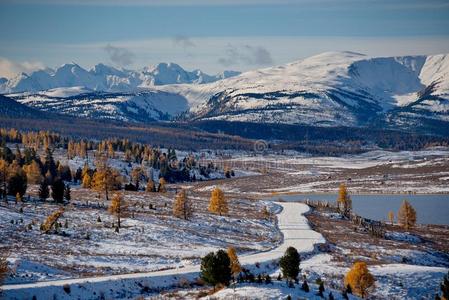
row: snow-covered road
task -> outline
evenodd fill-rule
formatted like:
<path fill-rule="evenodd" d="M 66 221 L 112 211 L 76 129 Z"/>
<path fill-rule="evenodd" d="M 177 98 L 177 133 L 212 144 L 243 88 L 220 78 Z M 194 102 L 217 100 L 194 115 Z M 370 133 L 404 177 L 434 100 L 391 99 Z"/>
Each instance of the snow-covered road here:
<path fill-rule="evenodd" d="M 170 286 L 179 283 L 180 278 L 191 280 L 197 277 L 200 269 L 200 265 L 191 265 L 183 268 L 144 273 L 140 273 L 84 278 L 51 281 L 22 284 L 6 285 L 2 286 L 3 296 L 7 299 L 30 299 L 35 296 L 39 299 L 49 299 L 56 295 L 58 299 L 72 299 L 76 298 L 89 299 L 98 299 L 100 294 L 108 298 L 123 298 L 135 296 L 144 286 L 153 289 Z M 323 236 L 311 229 L 304 215 L 309 209 L 307 205 L 300 203 L 279 202 L 282 209 L 278 216 L 279 227 L 284 237 L 282 244 L 278 247 L 269 251 L 239 257 L 242 264 L 250 264 L 266 262 L 280 258 L 288 247 L 293 246 L 301 253 L 313 251 L 314 244 L 324 242 Z M 66 292 L 62 287 L 66 286 Z M 69 285 L 71 291 L 67 291 Z"/>

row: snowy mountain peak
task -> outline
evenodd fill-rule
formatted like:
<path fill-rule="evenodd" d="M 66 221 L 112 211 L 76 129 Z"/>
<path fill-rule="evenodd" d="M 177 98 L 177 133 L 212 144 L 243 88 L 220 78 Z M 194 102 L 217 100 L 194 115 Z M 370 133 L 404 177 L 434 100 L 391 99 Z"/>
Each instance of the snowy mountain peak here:
<path fill-rule="evenodd" d="M 80 66 L 76 63 L 72 62 L 61 66 L 55 70 L 49 69 L 42 69 L 29 74 L 22 73 L 9 80 L 0 82 L 0 93 L 34 92 L 47 90 L 57 88 L 81 87 L 97 91 L 117 92 L 130 91 L 151 87 L 157 85 L 192 83 L 199 84 L 213 82 L 227 77 L 217 75 L 211 76 L 197 70 L 190 72 L 185 70 L 177 64 L 173 63 L 161 63 L 154 66 L 145 68 L 141 71 L 122 70 L 100 63 L 96 65 L 88 71 Z M 227 75 L 235 75 L 241 73 L 230 71 Z"/>

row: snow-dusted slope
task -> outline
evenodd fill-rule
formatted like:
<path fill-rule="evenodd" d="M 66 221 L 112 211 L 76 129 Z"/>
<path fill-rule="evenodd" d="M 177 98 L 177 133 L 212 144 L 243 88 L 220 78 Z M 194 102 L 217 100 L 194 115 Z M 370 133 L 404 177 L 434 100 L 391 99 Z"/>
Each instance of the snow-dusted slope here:
<path fill-rule="evenodd" d="M 168 120 L 184 111 L 188 110 L 188 104 L 186 99 L 182 96 L 161 91 L 145 91 L 129 93 L 119 93 L 97 92 L 83 88 L 71 88 L 67 89 L 59 88 L 37 93 L 13 94 L 9 95 L 20 103 L 45 111 L 61 113 L 78 117 L 84 117 L 92 119 L 105 119 L 144 123 L 153 121 Z"/>
<path fill-rule="evenodd" d="M 198 70 L 189 72 L 174 64 L 162 64 L 145 68 L 140 72 L 120 70 L 100 64 L 88 72 L 75 64 L 65 65 L 55 71 L 45 70 L 36 72 L 29 76 L 24 74 L 8 81 L 0 80 L 0 90 L 20 90 L 29 92 L 11 95 L 18 101 L 42 109 L 90 117 L 100 117 L 143 122 L 152 120 L 169 119 L 188 111 L 184 116 L 190 120 L 218 120 L 275 123 L 302 124 L 316 126 L 369 126 L 414 129 L 418 127 L 431 130 L 444 128 L 449 120 L 449 55 L 389 57 L 369 57 L 362 54 L 350 52 L 329 52 L 284 65 L 238 74 L 226 71 L 222 75 L 210 76 Z M 36 94 L 35 90 L 46 90 Z M 109 95 L 99 91 L 109 91 Z"/>
<path fill-rule="evenodd" d="M 209 84 L 198 86 L 177 85 L 160 87 L 165 90 L 179 93 L 186 97 L 191 104 L 191 117 L 199 119 L 301 124 L 324 126 L 357 126 L 374 123 L 382 123 L 386 114 L 392 124 L 396 121 L 392 114 L 409 117 L 405 122 L 411 122 L 410 117 L 424 117 L 448 121 L 449 55 L 373 58 L 351 52 L 328 52 L 286 65 L 248 72 L 235 77 Z M 414 115 L 407 112 L 412 110 Z"/>
<path fill-rule="evenodd" d="M 78 86 L 97 91 L 121 92 L 134 90 L 139 87 L 149 87 L 155 85 L 173 84 L 188 83 L 188 84 L 195 83 L 199 84 L 212 82 L 233 76 L 238 75 L 240 72 L 228 71 L 215 75 L 208 75 L 199 70 L 189 71 L 184 70 L 181 66 L 173 63 L 161 63 L 152 67 L 145 68 L 141 71 L 121 70 L 102 64 L 98 64 L 88 71 L 74 63 L 70 64 L 65 64 L 55 70 L 49 69 L 40 70 L 29 74 L 22 73 L 9 80 L 1 78 L 0 83 L 0 93 L 31 92 L 42 91 L 55 88 L 69 88 Z"/>

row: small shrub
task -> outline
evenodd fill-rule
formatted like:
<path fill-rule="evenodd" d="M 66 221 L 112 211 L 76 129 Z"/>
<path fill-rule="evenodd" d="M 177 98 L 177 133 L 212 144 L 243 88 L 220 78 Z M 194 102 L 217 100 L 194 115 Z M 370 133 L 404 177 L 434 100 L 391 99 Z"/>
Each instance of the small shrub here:
<path fill-rule="evenodd" d="M 64 284 L 63 287 L 64 292 L 68 294 L 72 293 L 71 292 L 71 288 L 69 284 Z"/>

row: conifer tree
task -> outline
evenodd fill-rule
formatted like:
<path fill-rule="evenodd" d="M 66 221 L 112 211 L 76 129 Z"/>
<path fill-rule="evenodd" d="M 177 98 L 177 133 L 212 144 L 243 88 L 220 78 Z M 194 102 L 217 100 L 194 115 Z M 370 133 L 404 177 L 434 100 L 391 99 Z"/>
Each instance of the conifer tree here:
<path fill-rule="evenodd" d="M 70 185 L 67 184 L 64 191 L 64 199 L 68 202 L 70 202 L 71 198 L 71 192 Z"/>
<path fill-rule="evenodd" d="M 8 184 L 7 188 L 8 192 L 8 195 L 14 196 L 18 193 L 22 196 L 24 195 L 27 189 L 27 178 L 26 174 L 20 166 L 14 161 L 9 167 L 8 174 Z"/>
<path fill-rule="evenodd" d="M 186 192 L 183 188 L 176 196 L 173 207 L 173 212 L 174 216 L 187 220 L 191 217 L 192 213 L 192 205 L 190 200 L 187 196 Z"/>
<path fill-rule="evenodd" d="M 85 173 L 85 174 L 82 180 L 82 187 L 87 188 L 91 188 L 92 186 L 92 178 L 89 173 Z"/>
<path fill-rule="evenodd" d="M 389 211 L 388 216 L 389 221 L 391 224 L 392 226 L 394 223 L 394 213 L 393 211 Z"/>
<path fill-rule="evenodd" d="M 158 192 L 162 192 L 162 193 L 166 192 L 166 186 L 165 188 L 166 182 L 166 181 L 164 177 L 162 177 L 159 179 L 159 183 Z"/>
<path fill-rule="evenodd" d="M 214 286 L 214 291 L 216 285 L 219 284 L 229 285 L 231 277 L 230 259 L 227 253 L 223 250 L 218 250 L 216 253 L 212 252 L 203 257 L 201 261 L 201 271 L 200 276 L 205 282 L 210 284 Z"/>
<path fill-rule="evenodd" d="M 117 190 L 120 186 L 121 182 L 121 177 L 117 170 L 115 170 L 109 167 L 106 160 L 103 159 L 105 158 L 101 158 L 97 163 L 97 169 L 93 176 L 91 185 L 94 190 L 100 193 L 104 192 L 106 201 L 110 200 L 109 199 L 109 192 L 113 190 Z"/>
<path fill-rule="evenodd" d="M 236 251 L 234 247 L 228 247 L 227 252 L 230 262 L 231 273 L 234 278 L 235 279 L 242 270 Z"/>
<path fill-rule="evenodd" d="M 220 188 L 216 187 L 215 187 L 211 194 L 208 210 L 213 213 L 218 214 L 221 216 L 228 213 L 228 205 L 223 192 Z"/>
<path fill-rule="evenodd" d="M 55 160 L 54 162 L 52 151 L 48 148 L 45 149 L 44 168 L 44 172 L 46 175 L 48 171 L 51 176 L 51 179 L 53 179 L 57 176 L 57 172 L 56 165 Z"/>
<path fill-rule="evenodd" d="M 155 190 L 155 185 L 152 179 L 149 179 L 146 186 L 146 192 L 154 192 Z"/>
<path fill-rule="evenodd" d="M 38 191 L 39 196 L 39 200 L 40 198 L 43 202 L 44 201 L 49 197 L 49 188 L 47 182 L 44 180 L 42 180 L 39 187 L 39 193 Z"/>
<path fill-rule="evenodd" d="M 0 159 L 0 184 L 1 194 L 2 198 L 6 199 L 7 191 L 8 176 L 8 172 L 9 166 L 7 161 L 3 159 Z"/>
<path fill-rule="evenodd" d="M 127 208 L 127 206 L 122 194 L 120 193 L 115 193 L 112 199 L 111 204 L 108 209 L 109 213 L 116 216 L 117 218 L 117 230 L 121 228 L 121 218 L 125 215 Z"/>
<path fill-rule="evenodd" d="M 54 180 L 51 186 L 51 195 L 54 200 L 58 203 L 63 203 L 65 186 L 64 182 L 59 178 L 58 178 Z"/>
<path fill-rule="evenodd" d="M 27 179 L 28 183 L 35 184 L 37 184 L 41 182 L 43 178 L 42 173 L 42 171 L 39 165 L 36 161 L 33 160 L 29 165 L 25 166 L 24 167 L 25 173 L 26 171 Z"/>
<path fill-rule="evenodd" d="M 300 260 L 301 262 L 300 256 L 297 250 L 293 247 L 288 247 L 286 251 L 285 252 L 284 256 L 281 257 L 279 262 L 283 276 L 288 279 L 292 280 L 296 279 L 299 273 L 300 269 L 299 270 Z"/>
<path fill-rule="evenodd" d="M 406 200 L 404 200 L 399 210 L 398 215 L 398 221 L 401 226 L 406 229 L 409 229 L 413 227 L 416 223 L 416 212 L 412 205 Z"/>
<path fill-rule="evenodd" d="M 440 289 L 442 294 L 441 299 L 444 300 L 449 300 L 449 272 L 444 276 L 443 281 L 440 285 Z"/>
<path fill-rule="evenodd" d="M 368 290 L 372 288 L 374 284 L 375 280 L 373 276 L 369 271 L 365 262 L 356 262 L 352 267 L 345 277 L 344 282 L 345 286 L 348 285 L 350 286 L 353 293 L 357 294 L 363 298 L 365 298 L 368 294 Z"/>
<path fill-rule="evenodd" d="M 348 215 L 352 209 L 352 201 L 350 197 L 345 184 L 343 183 L 341 184 L 340 184 L 338 196 L 337 203 L 341 212 L 345 215 Z"/>

